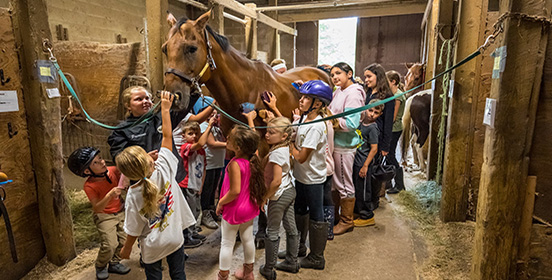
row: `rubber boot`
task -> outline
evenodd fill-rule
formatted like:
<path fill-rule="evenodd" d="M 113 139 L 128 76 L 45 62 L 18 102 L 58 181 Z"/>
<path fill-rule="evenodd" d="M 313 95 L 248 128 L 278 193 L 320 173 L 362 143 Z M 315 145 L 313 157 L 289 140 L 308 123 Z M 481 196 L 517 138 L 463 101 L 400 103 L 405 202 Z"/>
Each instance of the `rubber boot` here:
<path fill-rule="evenodd" d="M 298 232 L 299 230 L 300 239 L 298 253 L 298 257 L 302 257 L 306 256 L 307 249 L 306 245 L 305 245 L 309 227 L 309 214 L 304 214 L 306 215 L 295 215 L 295 219 L 297 227 Z M 286 255 L 286 251 L 282 251 L 278 253 L 278 258 L 283 259 L 285 259 Z"/>
<path fill-rule="evenodd" d="M 274 241 L 267 238 L 265 240 L 265 264 L 260 266 L 259 272 L 264 277 L 269 280 L 276 280 L 276 271 L 273 270 L 276 264 L 280 240 L 280 238 Z"/>
<path fill-rule="evenodd" d="M 404 175 L 402 167 L 398 167 L 400 168 L 396 169 L 396 174 L 394 178 L 395 182 L 395 186 L 387 191 L 388 194 L 394 194 L 398 193 L 403 190 L 405 190 L 404 181 Z"/>
<path fill-rule="evenodd" d="M 301 268 L 310 268 L 314 269 L 323 270 L 325 265 L 324 253 L 327 241 L 327 229 L 330 225 L 326 222 L 319 222 L 311 220 L 310 223 L 309 239 L 310 245 L 310 252 L 307 257 L 301 260 Z"/>
<path fill-rule="evenodd" d="M 336 215 L 339 216 L 340 210 L 340 201 L 341 199 L 338 191 L 336 190 L 332 190 L 332 198 L 334 205 L 334 216 Z M 337 225 L 337 224 L 339 221 L 339 219 L 335 219 L 334 217 L 334 222 L 333 222 L 332 226 Z"/>
<path fill-rule="evenodd" d="M 353 218 L 354 205 L 355 203 L 355 197 L 351 198 L 347 198 L 341 199 L 341 214 L 339 223 L 333 229 L 334 235 L 339 235 L 343 234 L 347 232 L 353 231 L 354 227 Z"/>
<path fill-rule="evenodd" d="M 253 271 L 254 263 L 248 264 L 243 263 L 243 268 L 236 271 L 234 275 L 237 279 L 242 280 L 254 280 L 254 276 Z"/>
<path fill-rule="evenodd" d="M 255 245 L 256 249 L 263 249 L 265 246 L 264 242 L 266 238 L 267 218 L 267 217 L 264 211 L 260 211 L 259 217 L 258 220 L 258 230 L 255 236 Z"/>
<path fill-rule="evenodd" d="M 328 227 L 328 240 L 333 240 L 334 238 L 333 228 L 335 216 L 335 214 L 334 210 L 335 210 L 334 206 L 324 206 L 324 221 L 329 223 L 331 226 Z"/>
<path fill-rule="evenodd" d="M 298 273 L 300 266 L 298 262 L 299 239 L 299 235 L 286 235 L 286 249 L 285 260 L 275 265 L 275 269 L 293 273 Z"/>

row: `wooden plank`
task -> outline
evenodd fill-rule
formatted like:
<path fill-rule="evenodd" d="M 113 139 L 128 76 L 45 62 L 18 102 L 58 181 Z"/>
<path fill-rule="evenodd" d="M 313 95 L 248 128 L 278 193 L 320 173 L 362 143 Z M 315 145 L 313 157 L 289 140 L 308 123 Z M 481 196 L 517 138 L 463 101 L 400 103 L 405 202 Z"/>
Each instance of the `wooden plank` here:
<path fill-rule="evenodd" d="M 470 182 L 474 132 L 474 125 L 475 119 L 471 116 L 475 113 L 474 102 L 475 96 L 479 91 L 479 79 L 481 71 L 481 61 L 483 57 L 479 56 L 455 71 L 454 78 L 455 83 L 454 92 L 449 104 L 447 125 L 448 129 L 445 146 L 441 207 L 440 216 L 444 222 L 455 221 L 465 221 L 467 213 L 468 201 L 468 187 Z M 455 61 L 457 62 L 471 54 L 475 50 L 484 42 L 484 36 L 488 1 L 476 0 L 464 0 L 461 6 L 458 36 Z"/>
<path fill-rule="evenodd" d="M 273 19 L 272 18 L 261 13 L 258 13 L 258 14 L 257 18 L 259 22 L 263 23 L 271 27 L 286 33 L 293 35 L 297 35 L 297 33 L 295 29 L 279 22 Z"/>
<path fill-rule="evenodd" d="M 528 21 L 507 18 L 504 23 L 504 34 L 500 36 L 496 45 L 507 49 L 507 56 L 496 59 L 504 64 L 504 71 L 492 81 L 491 98 L 497 100 L 494 129 L 487 128 L 484 147 L 484 162 L 482 168 L 476 222 L 474 252 L 471 279 L 513 279 L 515 274 L 515 264 L 518 256 L 519 230 L 524 196 L 526 189 L 525 180 L 528 174 L 529 154 L 526 148 L 532 143 L 526 139 L 532 132 L 530 120 L 535 118 L 536 110 L 530 106 L 539 96 L 544 60 L 544 54 L 547 48 L 549 31 L 545 26 Z M 500 15 L 507 12 L 549 17 L 546 12 L 552 8 L 552 1 L 511 0 L 500 2 Z"/>
<path fill-rule="evenodd" d="M 297 24 L 297 28 L 299 36 L 296 37 L 297 54 L 296 61 L 296 66 L 314 66 L 318 64 L 318 24 L 315 22 L 302 22 Z"/>
<path fill-rule="evenodd" d="M 530 246 L 532 226 L 533 215 L 534 211 L 535 193 L 537 181 L 537 176 L 527 176 L 527 184 L 526 191 L 524 197 L 524 202 L 522 210 L 522 214 L 519 231 L 519 237 L 520 241 L 519 244 L 518 265 L 516 274 L 520 276 L 521 279 L 528 279 L 527 274 L 529 263 L 528 265 L 530 254 Z"/>
<path fill-rule="evenodd" d="M 166 19 L 168 7 L 168 0 L 146 0 L 147 35 L 147 41 L 146 50 L 148 58 L 147 62 L 149 71 L 148 75 L 151 85 L 153 93 L 154 92 L 163 88 L 164 67 L 163 64 L 163 54 L 161 48 L 168 30 Z"/>
<path fill-rule="evenodd" d="M 257 59 L 258 43 L 257 21 L 255 18 L 251 18 L 249 24 L 248 28 L 246 28 L 246 33 L 249 33 L 248 38 L 246 34 L 246 36 L 247 54 L 250 59 Z M 253 3 L 249 3 L 245 6 L 253 10 L 256 6 L 257 5 Z"/>
<path fill-rule="evenodd" d="M 278 18 L 279 22 L 285 23 L 292 22 L 302 22 L 315 21 L 325 19 L 348 17 L 369 17 L 388 16 L 412 14 L 423 14 L 426 6 L 425 2 L 416 2 L 412 3 L 405 3 L 389 5 L 363 5 L 351 7 L 338 7 L 330 9 L 326 8 L 322 9 L 314 9 L 306 11 L 299 10 L 288 12 L 280 12 Z"/>
<path fill-rule="evenodd" d="M 313 2 L 306 4 L 285 5 L 275 6 L 271 6 L 257 7 L 256 10 L 263 12 L 283 11 L 290 10 L 301 10 L 321 8 L 333 8 L 350 6 L 354 6 L 364 4 L 377 4 L 381 3 L 392 2 L 396 0 L 341 0 L 339 1 L 335 1 L 327 2 L 329 1 L 317 2 Z"/>
<path fill-rule="evenodd" d="M 19 279 L 34 267 L 46 253 L 42 235 L 36 193 L 36 184 L 31 159 L 29 138 L 19 65 L 14 32 L 9 10 L 0 7 L 0 54 L 1 68 L 6 79 L 11 79 L 3 85 L 0 84 L 0 90 L 17 90 L 19 112 L 6 112 L 0 113 L 0 168 L 14 182 L 3 186 L 6 192 L 5 203 L 11 221 L 19 262 L 14 264 L 8 245 L 8 239 L 3 216 L 0 220 L 0 242 L 3 248 L 0 252 L 0 271 L 2 271 L 2 278 L 9 279 Z M 12 126 L 12 133 L 18 133 L 11 136 L 7 126 Z"/>
<path fill-rule="evenodd" d="M 241 14 L 254 19 L 257 19 L 257 13 L 254 8 L 249 7 L 234 0 L 211 0 L 212 2 L 220 5 L 230 9 Z"/>
<path fill-rule="evenodd" d="M 200 2 L 193 0 L 175 0 L 177 1 L 185 4 L 190 5 L 203 10 L 207 10 L 209 9 L 208 6 L 207 6 Z"/>
<path fill-rule="evenodd" d="M 22 0 L 13 2 L 17 17 L 17 23 L 18 45 L 22 47 L 22 53 L 20 54 L 23 77 L 23 85 L 26 111 L 33 162 L 33 168 L 37 179 L 37 192 L 40 214 L 40 223 L 49 261 L 57 265 L 62 265 L 76 256 L 72 227 L 72 219 L 64 187 L 61 127 L 60 102 L 59 98 L 48 98 L 45 88 L 54 86 L 40 83 L 36 77 L 35 61 L 49 59 L 42 47 L 43 39 L 52 40 L 48 22 L 47 8 L 44 0 Z"/>
<path fill-rule="evenodd" d="M 221 35 L 224 35 L 224 7 L 220 5 L 216 4 L 212 4 L 211 7 L 211 17 L 209 21 L 209 26 L 210 26 L 217 32 Z"/>

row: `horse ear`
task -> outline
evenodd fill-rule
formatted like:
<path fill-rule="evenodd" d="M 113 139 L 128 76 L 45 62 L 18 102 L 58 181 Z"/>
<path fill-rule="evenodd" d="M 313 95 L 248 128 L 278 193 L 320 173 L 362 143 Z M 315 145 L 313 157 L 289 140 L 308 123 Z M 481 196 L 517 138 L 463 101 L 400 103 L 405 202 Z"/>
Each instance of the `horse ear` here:
<path fill-rule="evenodd" d="M 206 26 L 211 14 L 211 10 L 208 11 L 200 16 L 195 22 L 194 24 L 199 30 L 203 30 Z"/>
<path fill-rule="evenodd" d="M 167 21 L 170 27 L 172 27 L 177 23 L 177 19 L 175 18 L 173 14 L 167 11 L 168 15 L 167 16 Z"/>
<path fill-rule="evenodd" d="M 405 63 L 405 67 L 407 68 L 408 71 L 414 64 L 415 63 Z"/>

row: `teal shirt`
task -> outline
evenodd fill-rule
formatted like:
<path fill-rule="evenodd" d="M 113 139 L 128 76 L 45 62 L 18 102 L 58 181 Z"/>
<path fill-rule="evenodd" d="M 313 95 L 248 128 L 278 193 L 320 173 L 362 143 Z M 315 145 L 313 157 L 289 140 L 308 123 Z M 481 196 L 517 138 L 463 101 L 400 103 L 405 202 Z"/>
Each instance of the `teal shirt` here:
<path fill-rule="evenodd" d="M 392 132 L 398 132 L 403 130 L 402 117 L 403 119 L 406 99 L 404 94 L 400 97 L 396 99 L 400 101 L 400 104 L 398 112 L 395 120 L 393 124 Z M 402 93 L 401 89 L 397 89 L 397 91 L 395 95 Z"/>

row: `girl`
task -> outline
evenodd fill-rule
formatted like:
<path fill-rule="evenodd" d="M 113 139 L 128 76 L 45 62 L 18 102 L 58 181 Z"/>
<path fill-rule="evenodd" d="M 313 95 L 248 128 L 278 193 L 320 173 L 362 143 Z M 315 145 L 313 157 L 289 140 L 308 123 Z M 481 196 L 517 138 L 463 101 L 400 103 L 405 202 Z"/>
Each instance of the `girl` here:
<path fill-rule="evenodd" d="M 235 276 L 239 279 L 253 280 L 253 266 L 255 255 L 255 247 L 253 237 L 253 219 L 258 215 L 266 193 L 266 189 L 259 159 L 255 153 L 257 149 L 260 138 L 256 132 L 246 127 L 240 126 L 234 126 L 227 142 L 227 149 L 235 153 L 227 168 L 220 194 L 221 198 L 218 203 L 216 210 L 217 215 L 222 214 L 223 219 L 221 223 L 222 236 L 219 260 L 219 268 L 218 279 L 228 279 L 232 259 L 232 255 L 237 232 L 239 231 L 241 240 L 244 247 L 244 259 L 243 270 L 236 271 Z"/>
<path fill-rule="evenodd" d="M 299 269 L 299 265 L 297 261 L 297 252 L 299 244 L 298 232 L 295 223 L 294 203 L 296 195 L 295 189 L 291 181 L 289 148 L 292 132 L 291 123 L 286 117 L 278 117 L 268 121 L 267 125 L 274 127 L 267 129 L 265 136 L 266 141 L 271 147 L 266 158 L 267 162 L 264 173 L 267 190 L 265 197 L 265 201 L 269 200 L 268 209 L 267 237 L 265 243 L 265 254 L 266 260 L 265 264 L 260 267 L 260 273 L 267 279 L 271 280 L 276 279 L 276 272 L 272 269 L 276 266 L 279 244 L 279 229 L 282 222 L 286 232 L 286 260 L 279 264 L 277 268 L 296 273 Z"/>
<path fill-rule="evenodd" d="M 375 63 L 368 66 L 364 69 L 365 85 L 367 89 L 368 97 L 366 101 L 367 105 L 372 99 L 378 99 L 382 100 L 393 96 L 384 68 L 379 64 Z M 394 113 L 395 109 L 395 101 L 392 100 L 384 104 L 384 109 L 382 114 L 376 121 L 379 131 L 378 150 L 382 156 L 386 156 L 390 153 L 392 134 Z M 373 210 L 377 208 L 379 204 L 379 199 L 378 192 L 375 192 L 373 199 Z"/>
<path fill-rule="evenodd" d="M 355 191 L 352 172 L 356 147 L 362 142 L 356 130 L 360 123 L 360 113 L 355 113 L 338 119 L 338 125 L 335 130 L 334 135 L 334 151 L 333 155 L 335 167 L 333 181 L 335 189 L 339 194 L 339 199 L 336 208 L 341 206 L 341 210 L 339 222 L 332 230 L 336 236 L 354 230 L 353 218 L 353 214 L 355 202 Z M 331 70 L 331 77 L 336 89 L 333 95 L 333 100 L 329 108 L 334 115 L 356 108 L 363 106 L 366 98 L 365 93 L 362 87 L 354 82 L 352 68 L 347 64 L 342 62 L 334 65 Z M 336 209 L 336 216 L 339 212 Z"/>
<path fill-rule="evenodd" d="M 126 241 L 121 251 L 121 258 L 129 258 L 134 243 L 139 237 L 142 259 L 147 279 L 162 279 L 162 259 L 166 257 L 169 268 L 169 272 L 172 279 L 186 279 L 184 268 L 184 253 L 183 249 L 184 237 L 181 230 L 195 224 L 195 220 L 175 179 L 178 161 L 172 150 L 173 146 L 171 120 L 169 111 L 174 97 L 170 93 L 163 91 L 161 95 L 162 137 L 158 159 L 154 162 L 142 147 L 132 146 L 125 149 L 116 157 L 116 165 L 123 174 L 131 180 L 137 181 L 128 191 L 126 201 L 126 216 L 124 229 L 128 236 Z"/>
<path fill-rule="evenodd" d="M 324 183 L 326 179 L 326 172 L 325 150 L 327 143 L 326 123 L 318 122 L 312 124 L 302 125 L 297 128 L 295 143 L 291 148 L 291 154 L 294 159 L 293 174 L 296 179 L 296 190 L 297 194 L 295 208 L 297 229 L 302 233 L 298 254 L 305 254 L 306 250 L 303 235 L 309 232 L 310 253 L 302 259 L 300 264 L 302 268 L 324 269 L 325 265 L 324 252 L 326 244 L 329 224 L 325 222 L 323 213 Z M 301 96 L 299 103 L 299 110 L 302 115 L 298 122 L 308 122 L 321 119 L 326 107 L 332 100 L 332 90 L 327 84 L 319 80 L 312 80 L 302 84 L 299 90 Z"/>
<path fill-rule="evenodd" d="M 395 194 L 405 189 L 404 184 L 403 170 L 401 166 L 400 166 L 396 157 L 396 148 L 403 129 L 402 118 L 403 116 L 405 103 L 406 99 L 404 95 L 395 100 L 394 116 L 394 120 L 392 130 L 392 136 L 389 154 L 388 159 L 391 164 L 395 166 L 396 174 L 394 179 L 396 185 L 388 189 L 387 194 Z M 389 85 L 391 90 L 394 95 L 397 95 L 403 92 L 403 87 L 399 73 L 392 70 L 385 73 L 389 81 Z"/>

